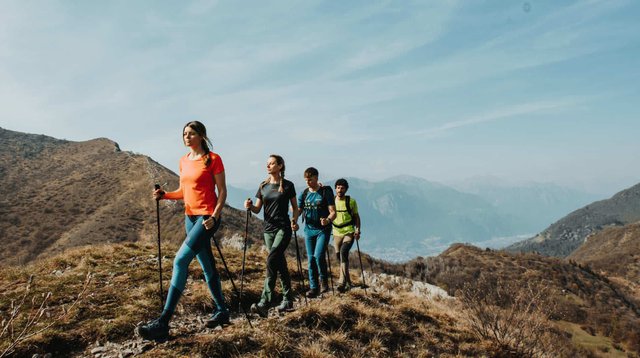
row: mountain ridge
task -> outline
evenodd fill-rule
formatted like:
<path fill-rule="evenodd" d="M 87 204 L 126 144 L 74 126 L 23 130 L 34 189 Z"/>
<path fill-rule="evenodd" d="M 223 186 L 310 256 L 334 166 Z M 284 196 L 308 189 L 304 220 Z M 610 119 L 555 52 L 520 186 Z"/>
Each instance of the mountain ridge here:
<path fill-rule="evenodd" d="M 534 251 L 550 256 L 567 257 L 581 245 L 589 235 L 601 231 L 607 227 L 618 226 L 623 226 L 640 220 L 640 183 L 614 194 L 611 198 L 594 202 L 574 211 L 552 224 L 546 229 L 537 235 L 529 239 L 514 244 L 505 249 L 512 251 L 523 251 L 527 252 Z"/>
<path fill-rule="evenodd" d="M 100 242 L 149 241 L 156 239 L 155 204 L 151 196 L 154 183 L 167 183 L 170 188 L 178 188 L 178 176 L 146 156 L 129 152 L 121 151 L 117 143 L 103 137 L 81 142 L 76 142 L 0 129 L 0 177 L 3 182 L 0 194 L 0 242 L 6 249 L 0 252 L 0 264 L 20 264 L 62 251 L 67 248 Z M 184 235 L 182 215 L 184 211 L 182 202 L 162 201 L 160 207 L 162 240 L 178 242 L 182 240 Z M 223 212 L 223 231 L 240 235 L 244 233 L 245 213 L 226 206 Z M 262 224 L 254 217 L 249 228 L 253 237 L 257 237 Z"/>

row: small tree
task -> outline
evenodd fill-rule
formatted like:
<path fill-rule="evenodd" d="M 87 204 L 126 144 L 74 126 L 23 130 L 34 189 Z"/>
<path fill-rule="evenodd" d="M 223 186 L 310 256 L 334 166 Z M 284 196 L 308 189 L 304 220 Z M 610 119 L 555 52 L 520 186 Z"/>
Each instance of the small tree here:
<path fill-rule="evenodd" d="M 548 299 L 550 292 L 548 286 L 528 281 L 521 282 L 519 286 L 517 280 L 505 281 L 483 274 L 474 282 L 467 282 L 457 294 L 469 315 L 468 319 L 472 330 L 478 337 L 491 341 L 500 350 L 505 353 L 526 357 L 543 357 L 564 355 L 560 352 L 570 346 L 565 337 L 552 328 L 548 318 L 554 309 L 554 305 Z"/>

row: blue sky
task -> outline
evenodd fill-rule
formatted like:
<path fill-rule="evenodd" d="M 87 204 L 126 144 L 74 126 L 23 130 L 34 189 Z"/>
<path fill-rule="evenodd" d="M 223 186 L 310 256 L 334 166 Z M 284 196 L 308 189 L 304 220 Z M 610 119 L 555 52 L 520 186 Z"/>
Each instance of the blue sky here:
<path fill-rule="evenodd" d="M 492 176 L 515 182 L 552 182 L 608 195 L 640 181 L 640 100 L 640 2 L 611 0 L 603 1 L 278 1 L 272 2 L 170 1 L 0 1 L 0 127 L 73 140 L 107 137 L 119 143 L 122 149 L 146 154 L 176 172 L 178 159 L 185 151 L 181 141 L 182 124 L 195 119 L 206 123 L 216 149 L 224 158 L 229 183 L 239 186 L 253 186 L 264 177 L 267 155 L 277 152 L 286 158 L 289 176 L 299 176 L 307 166 L 316 166 L 324 177 L 354 176 L 376 181 L 404 173 L 446 183 L 479 176 Z"/>

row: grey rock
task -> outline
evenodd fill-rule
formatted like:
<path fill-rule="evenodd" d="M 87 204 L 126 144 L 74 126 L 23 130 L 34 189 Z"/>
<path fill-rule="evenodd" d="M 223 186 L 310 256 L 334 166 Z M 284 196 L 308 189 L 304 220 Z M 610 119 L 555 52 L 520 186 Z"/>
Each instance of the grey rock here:
<path fill-rule="evenodd" d="M 107 349 L 107 348 L 103 346 L 99 346 L 99 347 L 94 348 L 91 350 L 91 354 L 96 355 L 99 353 L 102 353 L 106 351 Z"/>

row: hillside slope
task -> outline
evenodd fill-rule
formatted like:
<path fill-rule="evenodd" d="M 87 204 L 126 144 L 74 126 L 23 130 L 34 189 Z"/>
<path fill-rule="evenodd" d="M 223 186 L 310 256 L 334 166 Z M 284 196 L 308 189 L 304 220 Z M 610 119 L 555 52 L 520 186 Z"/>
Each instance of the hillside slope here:
<path fill-rule="evenodd" d="M 593 233 L 598 232 L 609 226 L 620 226 L 632 223 L 640 220 L 640 183 L 616 194 L 609 199 L 597 201 L 571 213 L 553 224 L 536 236 L 527 240 L 519 242 L 508 247 L 507 251 L 518 252 L 537 252 L 547 256 L 565 257 L 569 255 L 583 243 L 586 237 Z"/>
<path fill-rule="evenodd" d="M 584 243 L 567 258 L 573 260 L 583 265 L 588 265 L 593 269 L 612 279 L 623 280 L 638 297 L 640 297 L 640 222 L 636 222 L 622 227 L 614 227 L 608 228 L 587 237 Z"/>
<path fill-rule="evenodd" d="M 145 156 L 121 151 L 115 142 L 102 138 L 81 142 L 59 140 L 49 137 L 0 129 L 0 178 L 3 184 L 0 188 L 0 243 L 4 249 L 0 253 L 0 264 L 20 264 L 63 251 L 67 248 L 98 243 L 144 241 L 155 240 L 156 234 L 155 202 L 150 196 L 154 183 L 168 183 L 166 187 L 171 191 L 179 185 L 177 175 Z M 161 201 L 161 227 L 163 240 L 180 241 L 184 238 L 183 207 L 181 202 Z M 225 207 L 222 230 L 244 235 L 245 214 L 229 207 Z M 259 236 L 260 222 L 254 218 L 251 222 L 251 231 L 254 237 Z"/>
<path fill-rule="evenodd" d="M 579 326 L 584 331 L 591 335 L 600 335 L 616 342 L 621 342 L 631 351 L 640 353 L 640 297 L 630 294 L 627 286 L 623 283 L 610 280 L 587 267 L 563 260 L 530 253 L 522 254 L 514 254 L 503 251 L 482 250 L 472 246 L 455 244 L 437 257 L 419 258 L 398 266 L 386 268 L 389 271 L 446 288 L 448 294 L 457 296 L 470 285 L 482 290 L 482 295 L 492 296 L 502 288 L 508 288 L 506 302 L 504 297 L 498 300 L 500 305 L 506 304 L 520 292 L 545 292 L 544 298 L 552 307 L 550 317 L 560 325 L 567 323 Z"/>

